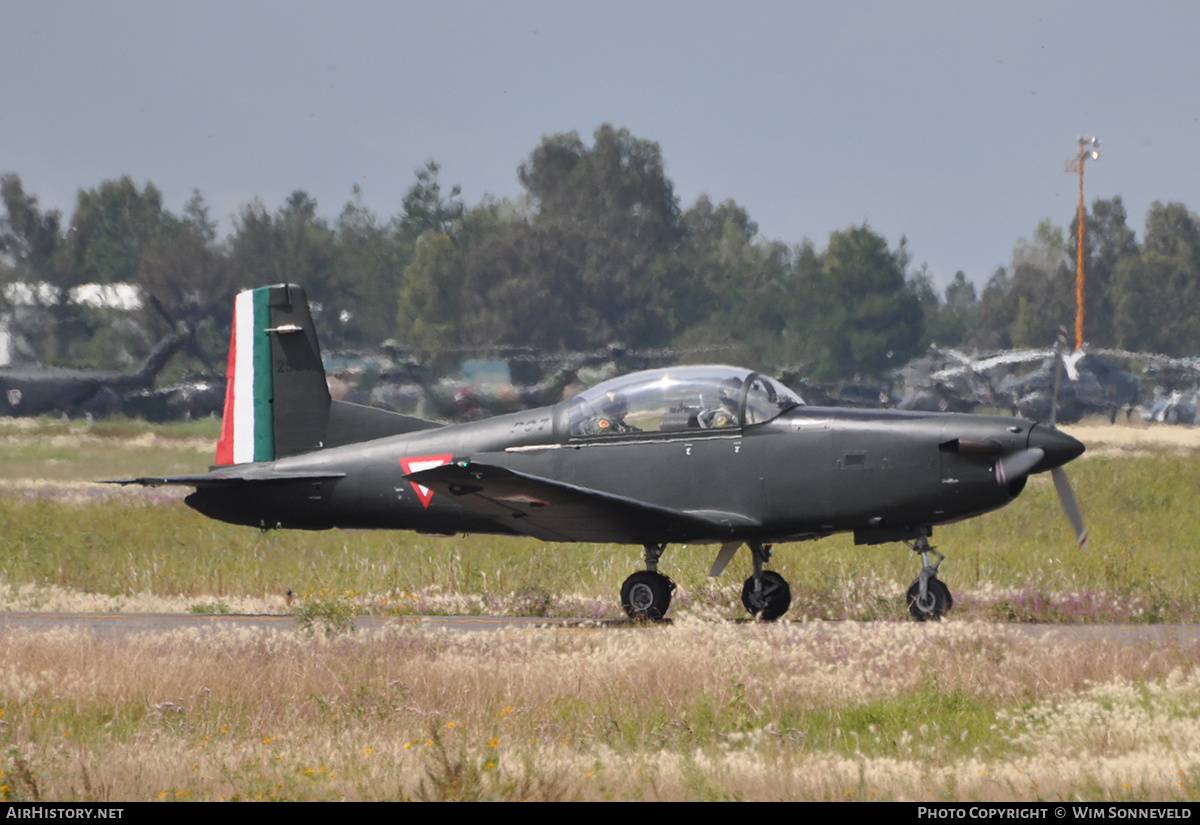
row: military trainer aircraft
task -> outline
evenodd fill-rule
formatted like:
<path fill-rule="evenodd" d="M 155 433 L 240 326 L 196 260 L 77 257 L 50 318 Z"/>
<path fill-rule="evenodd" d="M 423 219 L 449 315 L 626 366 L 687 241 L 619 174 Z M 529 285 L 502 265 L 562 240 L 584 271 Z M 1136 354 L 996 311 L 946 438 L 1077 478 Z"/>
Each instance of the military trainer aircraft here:
<path fill-rule="evenodd" d="M 194 486 L 185 503 L 214 519 L 266 529 L 389 528 L 436 534 L 483 533 L 522 535 L 546 541 L 640 544 L 645 550 L 645 570 L 633 573 L 622 585 L 621 602 L 630 617 L 656 619 L 666 614 L 675 585 L 658 567 L 669 543 L 705 543 L 719 546 L 710 575 L 718 575 L 743 543 L 753 552 L 753 575 L 743 583 L 743 606 L 764 620 L 778 619 L 790 607 L 790 586 L 776 571 L 766 570 L 774 543 L 852 532 L 857 543 L 905 542 L 922 557 L 922 570 L 908 590 L 909 609 L 916 619 L 938 618 L 952 606 L 952 595 L 936 575 L 942 556 L 928 544 L 934 526 L 1001 508 L 1020 494 L 1030 474 L 1050 470 L 1078 535 L 1086 535 L 1062 466 L 1085 451 L 1082 443 L 1050 426 L 1007 417 L 810 407 L 778 381 L 749 370 L 725 366 L 692 366 L 650 370 L 613 378 L 556 405 L 462 424 L 446 425 L 331 399 L 304 290 L 283 284 L 242 292 L 236 300 L 222 433 L 212 470 L 201 474 L 125 479 L 116 483 Z"/>

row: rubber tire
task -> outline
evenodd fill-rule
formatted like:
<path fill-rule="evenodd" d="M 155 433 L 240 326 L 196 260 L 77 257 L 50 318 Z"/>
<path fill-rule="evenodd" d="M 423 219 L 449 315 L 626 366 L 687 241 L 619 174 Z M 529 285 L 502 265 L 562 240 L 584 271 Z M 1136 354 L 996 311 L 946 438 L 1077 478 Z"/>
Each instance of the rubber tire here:
<path fill-rule="evenodd" d="M 670 604 L 674 583 L 663 574 L 647 571 L 640 571 L 628 577 L 623 584 L 621 592 L 621 604 L 628 616 L 635 621 L 657 621 L 663 618 Z"/>
<path fill-rule="evenodd" d="M 906 596 L 906 601 L 910 613 L 916 621 L 921 622 L 929 620 L 940 621 L 942 617 L 953 608 L 953 598 L 947 586 L 937 578 L 930 578 L 927 584 L 927 594 L 933 597 L 933 609 L 927 613 L 917 603 L 920 587 L 919 581 L 914 582 L 908 589 Z"/>
<path fill-rule="evenodd" d="M 751 597 L 754 591 L 754 580 L 752 576 L 743 583 L 742 602 L 746 610 L 752 614 L 756 614 L 763 621 L 775 621 L 784 615 L 790 607 L 791 601 L 790 587 L 785 579 L 778 573 L 774 571 L 762 571 L 764 590 L 773 591 L 768 597 L 768 603 L 761 611 L 757 611 L 752 604 Z"/>

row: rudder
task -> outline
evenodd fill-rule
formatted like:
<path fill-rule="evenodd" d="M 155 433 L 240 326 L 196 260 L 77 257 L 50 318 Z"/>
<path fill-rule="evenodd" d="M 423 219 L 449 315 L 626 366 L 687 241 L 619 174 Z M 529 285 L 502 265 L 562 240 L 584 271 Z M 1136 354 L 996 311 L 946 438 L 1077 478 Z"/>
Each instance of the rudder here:
<path fill-rule="evenodd" d="M 227 384 L 222 429 L 214 463 L 221 465 L 269 461 L 323 447 L 331 403 L 317 338 L 304 289 L 289 283 L 243 291 L 236 296 L 227 373 Z"/>

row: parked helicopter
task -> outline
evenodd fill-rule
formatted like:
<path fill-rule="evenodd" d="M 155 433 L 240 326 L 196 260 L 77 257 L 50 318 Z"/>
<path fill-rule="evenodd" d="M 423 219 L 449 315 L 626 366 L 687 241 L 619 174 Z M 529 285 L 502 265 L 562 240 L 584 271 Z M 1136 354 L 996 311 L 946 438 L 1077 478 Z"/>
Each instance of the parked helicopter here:
<path fill-rule="evenodd" d="M 553 542 L 607 542 L 643 545 L 646 566 L 623 582 L 620 601 L 630 617 L 656 619 L 666 614 L 675 584 L 657 568 L 669 543 L 719 544 L 710 575 L 718 576 L 743 543 L 751 549 L 754 573 L 743 583 L 742 605 L 766 621 L 782 616 L 791 604 L 790 586 L 777 572 L 765 569 L 775 544 L 852 531 L 856 543 L 906 542 L 921 558 L 922 569 L 907 591 L 909 611 L 919 620 L 939 617 L 952 606 L 952 595 L 936 574 L 943 557 L 928 544 L 934 526 L 998 509 L 1019 496 L 1030 474 L 1051 470 L 1065 509 L 1082 541 L 1086 534 L 1062 466 L 1084 452 L 1083 444 L 1050 426 L 1007 417 L 810 407 L 780 382 L 750 370 L 726 366 L 693 366 L 648 370 L 610 379 L 555 405 L 450 426 L 331 399 L 304 290 L 296 285 L 282 284 L 243 292 L 236 297 L 223 425 L 214 467 L 207 473 L 117 480 L 113 483 L 194 486 L 185 503 L 211 518 L 265 529 L 390 528 L 437 534 L 482 533 L 522 535 Z"/>
<path fill-rule="evenodd" d="M 180 350 L 185 350 L 211 368 L 211 362 L 195 338 L 195 329 L 207 326 L 207 319 L 194 324 L 176 319 L 156 296 L 146 292 L 142 298 L 168 323 L 168 331 L 157 342 L 135 373 L 41 365 L 0 366 L 0 416 L 29 417 L 50 414 L 101 416 L 116 413 L 139 416 L 156 421 L 187 417 L 202 410 L 204 387 L 194 381 L 159 390 L 154 388 L 157 377 Z"/>
<path fill-rule="evenodd" d="M 958 397 L 974 398 L 983 403 L 1010 406 L 1014 415 L 1041 421 L 1052 419 L 1065 423 L 1074 423 L 1086 415 L 1104 415 L 1114 422 L 1122 409 L 1128 416 L 1142 396 L 1141 382 L 1137 376 L 1117 366 L 1114 361 L 1153 357 L 1107 349 L 1078 349 L 1065 354 L 1066 330 L 1060 330 L 1060 343 L 1056 347 L 1010 350 L 978 357 L 951 350 L 940 353 L 946 365 L 928 375 L 923 384 L 957 389 Z M 1014 368 L 1027 368 L 1018 374 Z"/>
<path fill-rule="evenodd" d="M 137 372 L 127 373 L 37 365 L 0 368 L 0 415 L 16 417 L 61 413 L 76 415 L 84 413 L 102 413 L 121 409 L 123 394 L 152 387 L 156 377 L 172 357 L 186 342 L 184 337 L 172 331 L 159 340 Z"/>

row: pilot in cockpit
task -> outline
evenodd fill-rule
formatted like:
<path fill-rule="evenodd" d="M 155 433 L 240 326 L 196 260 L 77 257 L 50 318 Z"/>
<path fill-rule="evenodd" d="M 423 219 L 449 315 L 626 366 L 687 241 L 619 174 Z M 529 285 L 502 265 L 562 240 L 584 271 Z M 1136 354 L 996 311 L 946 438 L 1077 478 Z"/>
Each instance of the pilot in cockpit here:
<path fill-rule="evenodd" d="M 702 411 L 698 417 L 699 426 L 705 428 L 720 428 L 738 426 L 737 412 L 740 404 L 743 382 L 739 377 L 731 377 L 726 379 L 721 383 L 718 394 L 717 406 Z"/>
<path fill-rule="evenodd" d="M 637 432 L 637 428 L 627 423 L 628 405 L 627 399 L 623 392 L 610 391 L 600 398 L 601 408 L 600 414 L 584 424 L 585 435 L 600 435 L 614 433 Z"/>

